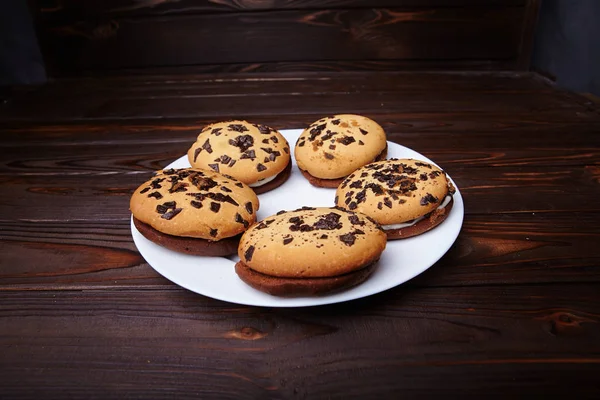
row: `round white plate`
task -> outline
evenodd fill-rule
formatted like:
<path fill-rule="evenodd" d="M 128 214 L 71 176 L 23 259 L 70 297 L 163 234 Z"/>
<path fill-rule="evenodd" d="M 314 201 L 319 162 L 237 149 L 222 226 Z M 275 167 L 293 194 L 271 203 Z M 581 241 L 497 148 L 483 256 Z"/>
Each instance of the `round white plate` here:
<path fill-rule="evenodd" d="M 375 294 L 397 286 L 424 272 L 441 258 L 456 240 L 462 225 L 464 213 L 464 204 L 457 186 L 453 207 L 447 219 L 435 229 L 416 237 L 388 242 L 386 249 L 380 259 L 378 267 L 367 281 L 351 289 L 331 295 L 315 297 L 282 298 L 269 295 L 249 287 L 239 279 L 234 270 L 234 265 L 239 257 L 206 257 L 185 255 L 160 247 L 142 236 L 131 222 L 131 228 L 134 241 L 142 256 L 157 272 L 173 282 L 193 292 L 217 299 L 238 304 L 273 307 L 297 307 L 321 305 L 347 301 Z M 306 206 L 334 206 L 335 189 L 314 188 L 301 174 L 292 156 L 293 167 L 289 179 L 281 186 L 269 192 L 259 195 L 260 207 L 257 217 L 261 220 L 281 210 L 290 210 Z M 412 150 L 394 143 L 388 143 L 388 158 L 414 158 L 433 163 L 431 160 Z M 280 130 L 292 146 L 296 141 L 302 130 Z M 190 167 L 187 156 L 183 156 L 165 168 L 181 168 Z"/>

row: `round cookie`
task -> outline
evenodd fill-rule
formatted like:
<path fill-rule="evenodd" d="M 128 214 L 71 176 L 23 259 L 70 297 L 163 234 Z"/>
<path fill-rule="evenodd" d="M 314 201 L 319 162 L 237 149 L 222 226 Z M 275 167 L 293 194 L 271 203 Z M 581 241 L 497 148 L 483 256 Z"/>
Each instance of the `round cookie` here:
<path fill-rule="evenodd" d="M 303 131 L 295 145 L 295 158 L 299 168 L 303 174 L 314 186 L 323 187 L 337 187 L 343 179 L 355 170 L 371 162 L 384 159 L 387 154 L 387 146 L 386 135 L 382 127 L 372 120 L 364 116 L 348 114 L 342 114 L 323 118 L 315 122 Z"/>
<path fill-rule="evenodd" d="M 357 170 L 347 177 L 337 189 L 335 201 L 337 206 L 366 214 L 381 224 L 390 239 L 400 239 L 418 235 L 431 229 L 443 222 L 448 215 L 453 205 L 452 195 L 455 190 L 445 173 L 434 165 L 414 159 L 392 159 L 369 164 Z"/>
<path fill-rule="evenodd" d="M 259 206 L 259 201 L 253 190 L 246 185 L 232 178 L 214 172 L 191 168 L 170 169 L 157 172 L 153 177 L 139 187 L 133 194 L 130 201 L 130 209 L 134 218 L 134 222 L 142 234 L 151 241 L 176 251 L 199 255 L 227 255 L 235 253 L 238 236 L 256 221 L 256 212 Z M 232 237 L 235 241 L 232 247 Z"/>
<path fill-rule="evenodd" d="M 192 167 L 210 170 L 231 176 L 252 187 L 256 193 L 263 193 L 283 184 L 289 176 L 291 167 L 289 145 L 285 138 L 277 131 L 265 125 L 253 124 L 246 121 L 236 120 L 225 122 L 220 122 L 206 126 L 199 134 L 196 141 L 187 152 L 188 159 Z"/>
<path fill-rule="evenodd" d="M 240 261 L 236 266 L 236 271 L 242 280 L 251 286 L 268 293 L 280 296 L 292 296 L 328 293 L 353 286 L 365 280 L 375 268 L 375 264 L 386 246 L 386 236 L 378 224 L 367 216 L 337 208 L 318 208 L 305 207 L 291 212 L 281 212 L 250 227 L 242 236 L 238 250 Z"/>

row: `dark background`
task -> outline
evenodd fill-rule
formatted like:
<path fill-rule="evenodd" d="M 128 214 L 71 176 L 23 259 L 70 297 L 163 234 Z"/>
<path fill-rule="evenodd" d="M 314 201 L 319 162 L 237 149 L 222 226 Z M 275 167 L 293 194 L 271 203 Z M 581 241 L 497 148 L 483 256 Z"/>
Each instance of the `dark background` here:
<path fill-rule="evenodd" d="M 600 0 L 544 0 L 541 5 L 535 36 L 531 68 L 555 79 L 560 86 L 580 92 L 589 92 L 600 96 L 600 24 L 597 23 L 600 16 Z M 36 39 L 33 22 L 28 10 L 26 0 L 3 0 L 0 15 L 0 86 L 20 84 L 35 84 L 42 83 L 47 79 L 43 61 Z"/>

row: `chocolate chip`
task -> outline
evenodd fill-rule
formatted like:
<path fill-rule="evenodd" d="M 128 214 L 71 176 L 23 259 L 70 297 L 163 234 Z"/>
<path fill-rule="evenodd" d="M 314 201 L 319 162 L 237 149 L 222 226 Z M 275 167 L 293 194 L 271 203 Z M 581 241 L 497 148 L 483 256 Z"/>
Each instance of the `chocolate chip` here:
<path fill-rule="evenodd" d="M 338 132 L 333 132 L 329 130 L 327 130 L 325 136 L 324 134 L 321 138 L 321 141 L 324 142 L 332 138 Z"/>
<path fill-rule="evenodd" d="M 358 145 L 363 146 L 364 146 L 364 142 L 361 140 L 359 140 L 358 143 Z"/>
<path fill-rule="evenodd" d="M 334 150 L 336 149 L 336 145 L 331 144 L 330 146 L 329 144 L 329 149 Z"/>
<path fill-rule="evenodd" d="M 382 210 L 382 202 L 378 202 L 377 207 L 379 210 Z"/>
<path fill-rule="evenodd" d="M 367 135 L 368 133 L 367 131 L 361 128 L 359 128 L 359 130 L 363 135 Z"/>
<path fill-rule="evenodd" d="M 358 180 L 353 182 L 348 186 L 351 188 L 362 188 L 362 180 Z"/>
<path fill-rule="evenodd" d="M 420 180 L 425 181 L 429 180 L 428 179 L 427 174 L 425 173 L 423 173 L 419 175 Z"/>
<path fill-rule="evenodd" d="M 188 184 L 183 182 L 174 182 L 169 190 L 168 189 L 169 193 L 182 192 L 186 192 Z"/>
<path fill-rule="evenodd" d="M 400 199 L 399 202 L 399 204 L 403 204 L 407 202 L 406 201 L 405 199 Z"/>
<path fill-rule="evenodd" d="M 227 155 L 223 155 L 213 161 L 218 162 L 219 162 L 223 164 L 227 164 L 233 159 Z"/>
<path fill-rule="evenodd" d="M 336 120 L 332 120 L 331 123 L 335 125 L 339 125 L 341 121 L 339 120 L 341 119 L 334 119 Z"/>
<path fill-rule="evenodd" d="M 238 188 L 243 188 L 244 186 L 241 182 L 237 182 L 236 184 L 235 182 L 235 186 L 240 187 Z"/>
<path fill-rule="evenodd" d="M 231 124 L 227 126 L 230 131 L 233 131 L 241 133 L 248 131 L 248 128 L 241 124 Z"/>
<path fill-rule="evenodd" d="M 345 136 L 342 138 L 337 139 L 337 143 L 338 142 L 346 146 L 352 143 L 356 142 L 355 138 L 350 136 Z"/>
<path fill-rule="evenodd" d="M 218 229 L 210 229 L 210 232 L 209 233 L 211 237 L 216 237 L 218 233 Z"/>
<path fill-rule="evenodd" d="M 216 135 L 214 136 L 219 136 L 221 133 L 222 128 L 218 127 L 220 128 L 213 128 L 211 132 L 211 134 Z"/>
<path fill-rule="evenodd" d="M 235 222 L 243 224 L 246 229 L 249 225 L 248 221 L 247 221 L 238 213 L 236 213 L 235 218 Z"/>
<path fill-rule="evenodd" d="M 240 205 L 229 195 L 225 195 L 221 193 L 207 193 L 209 194 L 205 195 L 213 200 L 220 202 L 224 202 L 229 203 L 235 206 L 236 206 Z"/>
<path fill-rule="evenodd" d="M 328 235 L 327 234 L 323 234 L 318 238 L 321 239 L 327 239 L 328 237 Z"/>
<path fill-rule="evenodd" d="M 263 222 L 261 222 L 257 225 L 256 225 L 255 229 L 262 230 L 260 229 L 264 229 L 268 227 L 268 225 Z"/>
<path fill-rule="evenodd" d="M 441 174 L 439 171 L 433 171 L 429 173 L 429 177 L 432 179 L 434 179 Z"/>
<path fill-rule="evenodd" d="M 376 196 L 382 195 L 384 192 L 382 186 L 374 183 L 369 183 L 365 185 L 365 189 L 371 189 Z"/>
<path fill-rule="evenodd" d="M 345 245 L 349 246 L 351 246 L 355 243 L 356 237 L 353 233 L 349 233 L 347 234 L 346 234 L 338 236 L 341 242 L 342 241 Z"/>
<path fill-rule="evenodd" d="M 269 139 L 267 138 L 265 139 L 264 140 L 263 138 L 262 143 L 267 144 L 269 144 Z"/>
<path fill-rule="evenodd" d="M 247 202 L 245 205 L 246 211 L 250 214 L 254 213 L 253 212 L 253 206 L 252 202 Z"/>
<path fill-rule="evenodd" d="M 289 148 L 288 147 L 284 147 L 283 149 L 286 154 L 289 154 Z"/>
<path fill-rule="evenodd" d="M 217 182 L 210 178 L 202 176 L 199 174 L 195 174 L 189 177 L 189 179 L 194 186 L 201 190 L 208 190 L 218 185 Z"/>
<path fill-rule="evenodd" d="M 334 156 L 332 154 L 325 152 L 324 153 L 325 158 L 330 160 L 334 159 Z"/>
<path fill-rule="evenodd" d="M 386 197 L 385 199 L 384 197 L 384 205 L 389 208 L 392 208 L 392 203 L 390 199 Z"/>
<path fill-rule="evenodd" d="M 431 165 L 426 163 L 420 162 L 415 162 L 415 165 L 422 167 L 425 167 L 431 169 L 432 167 Z"/>
<path fill-rule="evenodd" d="M 338 195 L 336 195 L 334 199 L 334 204 L 337 204 L 339 199 Z"/>
<path fill-rule="evenodd" d="M 288 222 L 295 224 L 299 224 L 303 223 L 303 221 L 300 217 L 296 216 L 289 219 Z"/>
<path fill-rule="evenodd" d="M 292 242 L 293 241 L 293 237 L 289 237 L 291 236 L 284 238 L 283 240 L 283 244 L 286 245 Z"/>
<path fill-rule="evenodd" d="M 263 165 L 264 164 L 258 163 L 256 167 L 257 171 L 260 172 L 261 172 L 267 169 L 268 168 Z"/>
<path fill-rule="evenodd" d="M 198 209 L 201 208 L 202 208 L 202 203 L 198 201 L 192 200 L 191 203 L 192 206 Z"/>
<path fill-rule="evenodd" d="M 139 192 L 142 194 L 146 193 L 147 192 L 152 188 L 149 187 L 147 187 L 143 189 Z"/>
<path fill-rule="evenodd" d="M 257 125 L 254 125 L 259 131 L 262 134 L 269 134 L 274 130 L 268 126 L 259 124 L 255 124 Z"/>
<path fill-rule="evenodd" d="M 163 174 L 167 175 L 171 175 L 176 173 L 176 170 L 174 168 L 171 168 L 163 170 Z"/>
<path fill-rule="evenodd" d="M 282 210 L 279 211 L 275 214 L 277 215 L 281 215 L 286 213 L 288 211 Z"/>
<path fill-rule="evenodd" d="M 158 200 L 162 198 L 163 197 L 162 194 L 157 191 L 153 192 L 149 194 L 148 195 L 149 199 L 151 197 L 153 197 Z"/>
<path fill-rule="evenodd" d="M 303 147 L 305 145 L 305 141 L 299 141 L 297 144 L 298 147 Z"/>
<path fill-rule="evenodd" d="M 150 182 L 151 188 L 155 189 L 159 189 L 163 187 L 162 186 L 160 183 L 166 179 L 164 178 L 157 178 Z"/>
<path fill-rule="evenodd" d="M 208 166 L 212 169 L 217 172 L 220 172 L 219 166 L 220 165 L 215 163 L 213 164 L 208 164 Z"/>
<path fill-rule="evenodd" d="M 232 191 L 232 190 L 224 186 L 222 186 L 219 188 L 223 191 L 227 193 L 231 193 Z"/>
<path fill-rule="evenodd" d="M 361 226 L 365 224 L 365 222 L 360 220 L 360 219 L 358 216 L 354 215 L 350 215 L 348 218 L 351 224 L 353 225 L 357 225 Z"/>
<path fill-rule="evenodd" d="M 202 150 L 202 149 L 203 148 L 199 147 L 195 149 L 194 154 L 194 161 L 196 161 L 198 156 Z"/>
<path fill-rule="evenodd" d="M 234 159 L 232 159 L 229 164 L 229 166 L 230 168 L 234 166 L 236 162 L 236 160 Z"/>
<path fill-rule="evenodd" d="M 269 156 L 268 160 L 273 161 L 275 161 L 277 157 L 278 156 L 274 153 L 271 153 Z"/>
<path fill-rule="evenodd" d="M 313 228 L 321 230 L 328 230 L 341 229 L 343 225 L 339 222 L 341 215 L 333 212 L 331 212 L 319 218 L 319 220 L 313 224 Z"/>
<path fill-rule="evenodd" d="M 175 208 L 163 214 L 162 214 L 161 218 L 168 220 L 170 220 L 180 213 L 182 210 L 182 208 Z"/>
<path fill-rule="evenodd" d="M 245 152 L 248 149 L 253 146 L 254 142 L 253 136 L 249 135 L 241 135 L 229 140 L 229 144 L 231 145 L 239 148 L 241 152 Z"/>
<path fill-rule="evenodd" d="M 352 210 L 356 209 L 357 207 L 357 203 L 353 201 L 354 202 L 351 202 L 348 206 L 349 209 Z"/>
<path fill-rule="evenodd" d="M 429 193 L 428 193 L 423 197 L 421 198 L 420 203 L 421 206 L 425 206 L 430 203 L 435 203 L 439 200 L 436 197 Z"/>
<path fill-rule="evenodd" d="M 250 245 L 245 252 L 244 255 L 246 262 L 247 262 L 251 261 L 255 248 L 253 245 Z"/>
<path fill-rule="evenodd" d="M 210 155 L 213 151 L 208 138 L 206 140 L 202 146 L 202 149 L 206 150 Z"/>
<path fill-rule="evenodd" d="M 312 128 L 310 131 L 309 141 L 314 141 L 317 136 L 320 135 L 325 128 L 326 126 L 326 124 L 320 124 L 322 125 L 318 125 Z"/>
<path fill-rule="evenodd" d="M 245 151 L 240 157 L 240 159 L 249 159 L 254 160 L 256 157 L 255 150 L 247 150 L 249 151 Z"/>
<path fill-rule="evenodd" d="M 278 138 L 275 136 L 271 136 L 270 138 L 273 143 L 278 143 Z"/>
<path fill-rule="evenodd" d="M 210 205 L 210 210 L 216 213 L 220 210 L 221 205 L 219 203 L 215 202 L 211 202 Z"/>

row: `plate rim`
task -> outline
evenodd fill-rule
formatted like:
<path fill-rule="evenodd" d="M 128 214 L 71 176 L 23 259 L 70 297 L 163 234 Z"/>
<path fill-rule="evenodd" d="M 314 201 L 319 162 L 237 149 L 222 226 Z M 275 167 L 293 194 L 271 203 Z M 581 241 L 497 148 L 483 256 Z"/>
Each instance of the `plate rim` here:
<path fill-rule="evenodd" d="M 448 177 L 456 189 L 455 197 L 455 205 L 452 209 L 449 216 L 458 213 L 458 219 L 453 237 L 448 243 L 447 248 L 443 249 L 430 265 L 410 273 L 408 277 L 400 282 L 394 282 L 376 290 L 350 297 L 342 295 L 361 285 L 342 292 L 333 293 L 329 295 L 319 296 L 294 297 L 290 298 L 274 296 L 259 292 L 269 297 L 269 301 L 262 302 L 258 301 L 246 301 L 232 300 L 226 296 L 207 294 L 171 275 L 167 269 L 155 266 L 149 258 L 147 251 L 143 250 L 145 246 L 155 247 L 156 250 L 172 253 L 172 258 L 185 257 L 220 259 L 232 263 L 232 269 L 235 262 L 225 257 L 212 257 L 192 256 L 179 253 L 163 248 L 142 236 L 133 223 L 133 215 L 131 215 L 131 234 L 137 250 L 151 268 L 166 279 L 183 288 L 197 294 L 232 304 L 262 307 L 289 308 L 309 307 L 341 303 L 360 299 L 382 293 L 399 286 L 417 277 L 435 265 L 452 247 L 460 234 L 464 220 L 464 204 L 460 190 L 448 173 Z M 397 146 L 401 149 L 405 149 L 418 154 L 421 160 L 431 163 L 439 167 L 435 162 L 417 151 L 397 143 L 388 141 L 388 146 Z M 173 161 L 162 169 L 176 168 L 172 165 L 182 162 L 188 156 L 184 155 Z M 284 135 L 295 134 L 302 131 L 302 129 L 282 129 L 278 131 Z M 393 245 L 394 241 L 388 241 L 388 245 Z"/>

